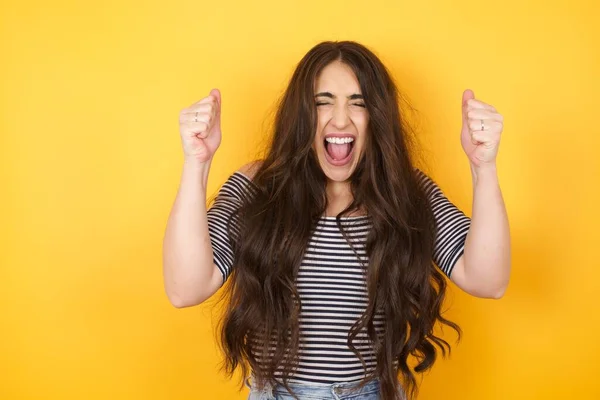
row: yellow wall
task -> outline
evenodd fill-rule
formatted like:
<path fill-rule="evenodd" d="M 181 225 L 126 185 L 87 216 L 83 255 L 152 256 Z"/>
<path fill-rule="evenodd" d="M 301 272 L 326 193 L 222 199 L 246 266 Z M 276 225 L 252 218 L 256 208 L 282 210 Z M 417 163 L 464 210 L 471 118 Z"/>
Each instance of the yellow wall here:
<path fill-rule="evenodd" d="M 477 97 L 496 106 L 506 119 L 498 161 L 500 178 L 511 222 L 513 246 L 513 276 L 507 295 L 499 301 L 470 298 L 453 287 L 448 316 L 462 326 L 466 335 L 449 360 L 441 360 L 423 382 L 421 399 L 600 399 L 598 372 L 600 321 L 598 309 L 600 222 L 598 188 L 600 174 L 599 81 L 599 6 L 590 1 L 326 1 L 174 1 L 44 2 L 34 1 L 0 5 L 0 156 L 1 200 L 0 303 L 0 399 L 243 399 L 247 395 L 217 373 L 219 356 L 214 343 L 211 304 L 182 310 L 171 307 L 162 289 L 161 245 L 165 222 L 178 185 L 182 159 L 178 129 L 178 112 L 217 87 L 222 90 L 224 138 L 209 175 L 212 193 L 234 169 L 250 159 L 262 136 L 265 117 L 302 55 L 321 39 L 354 39 L 371 47 L 384 59 L 419 112 L 418 125 L 432 159 L 434 176 L 450 198 L 471 215 L 471 174 L 459 141 L 461 93 L 468 87 Z"/>

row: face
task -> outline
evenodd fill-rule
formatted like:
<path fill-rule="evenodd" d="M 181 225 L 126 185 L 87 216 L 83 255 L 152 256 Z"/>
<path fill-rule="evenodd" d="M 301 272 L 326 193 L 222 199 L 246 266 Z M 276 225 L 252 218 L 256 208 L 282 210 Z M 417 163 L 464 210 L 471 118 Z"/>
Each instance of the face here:
<path fill-rule="evenodd" d="M 338 61 L 334 61 L 322 70 L 315 83 L 315 103 L 318 117 L 317 130 L 313 144 L 319 163 L 329 181 L 342 182 L 349 180 L 363 154 L 369 117 L 357 78 L 349 66 Z"/>

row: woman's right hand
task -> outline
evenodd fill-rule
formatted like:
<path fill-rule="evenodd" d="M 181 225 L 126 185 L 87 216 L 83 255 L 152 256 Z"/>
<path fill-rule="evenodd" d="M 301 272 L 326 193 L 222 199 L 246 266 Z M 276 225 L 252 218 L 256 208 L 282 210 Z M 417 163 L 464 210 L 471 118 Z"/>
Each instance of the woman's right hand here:
<path fill-rule="evenodd" d="M 179 118 L 180 131 L 184 153 L 185 160 L 200 163 L 205 163 L 211 160 L 219 146 L 221 141 L 221 97 L 219 89 L 213 89 L 208 96 L 193 104 L 189 107 L 181 110 Z"/>

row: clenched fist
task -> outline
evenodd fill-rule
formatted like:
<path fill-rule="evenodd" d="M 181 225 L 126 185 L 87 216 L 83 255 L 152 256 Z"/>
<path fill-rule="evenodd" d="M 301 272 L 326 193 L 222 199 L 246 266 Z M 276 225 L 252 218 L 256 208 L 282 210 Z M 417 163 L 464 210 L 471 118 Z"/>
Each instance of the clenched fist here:
<path fill-rule="evenodd" d="M 472 90 L 468 89 L 463 92 L 462 103 L 462 121 L 461 140 L 462 146 L 472 166 L 476 169 L 495 165 L 502 132 L 504 118 L 493 106 L 475 98 Z"/>
<path fill-rule="evenodd" d="M 210 161 L 221 143 L 221 96 L 218 89 L 213 89 L 208 96 L 181 111 L 179 118 L 180 131 L 184 153 L 185 160 L 192 160 L 196 162 L 203 163 Z"/>

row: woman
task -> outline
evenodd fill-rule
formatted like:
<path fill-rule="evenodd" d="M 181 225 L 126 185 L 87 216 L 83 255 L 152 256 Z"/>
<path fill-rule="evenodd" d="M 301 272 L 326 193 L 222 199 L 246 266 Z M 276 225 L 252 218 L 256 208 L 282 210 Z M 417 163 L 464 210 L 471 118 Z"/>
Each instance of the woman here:
<path fill-rule="evenodd" d="M 491 106 L 474 99 L 471 90 L 463 94 L 462 145 L 470 161 L 474 185 L 473 218 L 469 218 L 446 198 L 436 183 L 414 165 L 415 140 L 398 107 L 399 94 L 390 75 L 376 55 L 357 42 L 320 42 L 301 59 L 281 100 L 274 123 L 272 141 L 263 159 L 243 166 L 227 179 L 207 212 L 205 205 L 207 180 L 211 161 L 221 141 L 220 116 L 222 99 L 218 90 L 180 113 L 180 127 L 185 157 L 181 185 L 167 225 L 164 241 L 164 278 L 167 295 L 176 308 L 200 304 L 226 283 L 223 298 L 227 304 L 220 332 L 220 343 L 225 355 L 224 368 L 229 376 L 240 366 L 252 399 L 322 398 L 327 399 L 384 399 L 415 398 L 418 392 L 415 375 L 432 367 L 439 347 L 445 356 L 449 344 L 432 332 L 436 321 L 454 328 L 461 337 L 459 326 L 440 315 L 448 278 L 468 293 L 479 297 L 500 298 L 506 289 L 510 267 L 508 224 L 494 166 L 502 125 L 502 116 Z M 409 356 L 415 356 L 417 366 L 409 366 Z"/>

